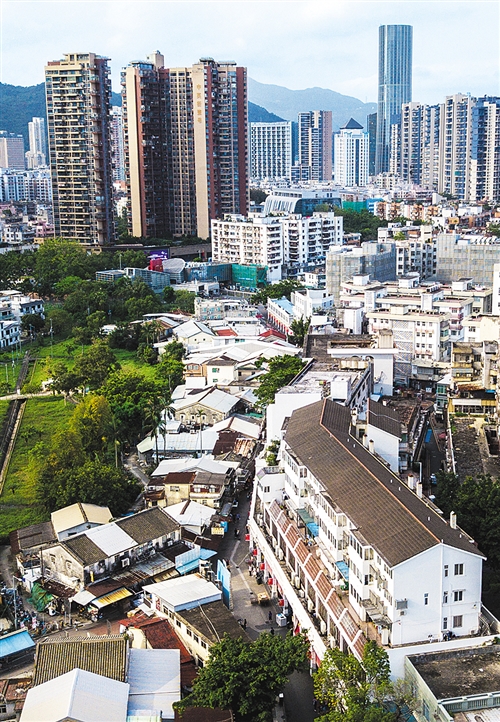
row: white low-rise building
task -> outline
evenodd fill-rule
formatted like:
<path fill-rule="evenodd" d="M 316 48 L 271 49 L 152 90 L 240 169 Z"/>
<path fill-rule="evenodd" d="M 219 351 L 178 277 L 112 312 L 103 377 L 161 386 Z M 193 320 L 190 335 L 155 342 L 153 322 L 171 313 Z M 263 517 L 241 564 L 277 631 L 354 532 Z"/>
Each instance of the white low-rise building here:
<path fill-rule="evenodd" d="M 260 498 L 257 484 L 250 521 L 251 545 L 255 562 L 264 572 L 264 581 L 292 617 L 295 630 L 307 630 L 314 651 L 313 662 L 319 662 L 330 644 L 348 650 L 360 658 L 368 636 L 391 648 L 407 645 L 407 655 L 420 645 L 432 641 L 446 645 L 449 631 L 458 638 L 480 634 L 482 555 L 471 538 L 457 526 L 455 514 L 447 522 L 432 504 L 408 487 L 366 448 L 353 433 L 351 410 L 325 398 L 294 412 L 289 420 L 280 451 L 283 485 L 274 489 L 274 499 Z"/>

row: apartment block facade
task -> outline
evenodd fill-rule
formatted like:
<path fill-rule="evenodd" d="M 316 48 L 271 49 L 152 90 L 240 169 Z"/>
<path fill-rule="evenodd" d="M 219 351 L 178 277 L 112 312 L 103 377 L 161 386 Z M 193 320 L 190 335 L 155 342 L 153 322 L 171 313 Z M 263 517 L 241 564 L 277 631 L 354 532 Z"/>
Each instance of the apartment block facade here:
<path fill-rule="evenodd" d="M 469 536 L 458 527 L 454 515 L 448 522 L 415 490 L 406 485 L 372 454 L 353 433 L 351 410 L 328 398 L 292 412 L 280 450 L 280 469 L 264 469 L 257 474 L 254 505 L 250 519 L 251 546 L 256 565 L 262 570 L 269 589 L 292 618 L 294 630 L 307 630 L 317 664 L 329 646 L 337 646 L 360 657 L 368 637 L 394 649 L 401 645 L 414 645 L 443 640 L 450 630 L 457 638 L 479 633 L 481 608 L 481 573 L 483 557 Z"/>
<path fill-rule="evenodd" d="M 212 233 L 212 257 L 214 262 L 225 263 L 254 264 L 268 266 L 268 280 L 277 280 L 281 278 L 282 266 L 286 265 L 289 269 L 324 260 L 329 249 L 333 246 L 341 246 L 343 237 L 343 219 L 332 212 L 317 212 L 308 218 L 297 214 L 285 215 L 281 217 L 252 215 L 247 218 L 243 216 L 229 215 L 222 220 L 213 220 L 211 225 Z"/>
<path fill-rule="evenodd" d="M 92 53 L 79 54 L 70 52 L 61 60 L 49 62 L 45 69 L 46 96 L 50 162 L 53 192 L 55 235 L 60 237 L 102 245 L 112 242 L 115 237 L 112 197 L 112 173 L 110 127 L 110 111 L 111 83 L 108 59 Z"/>
<path fill-rule="evenodd" d="M 284 121 L 270 123 L 260 122 L 250 123 L 250 159 L 251 169 L 250 174 L 251 178 L 257 180 L 290 178 L 290 174 L 292 162 L 292 123 Z"/>
<path fill-rule="evenodd" d="M 332 111 L 316 110 L 307 112 L 299 113 L 298 118 L 298 165 L 302 170 L 301 175 L 307 174 L 309 178 L 301 178 L 314 181 L 330 181 L 332 177 Z"/>
<path fill-rule="evenodd" d="M 232 62 L 219 63 L 211 58 L 203 58 L 194 66 L 181 68 L 164 68 L 164 57 L 157 51 L 145 61 L 131 63 L 122 73 L 126 170 L 129 199 L 129 224 L 133 235 L 148 237 L 190 236 L 209 237 L 211 219 L 220 218 L 227 213 L 246 214 L 248 206 L 247 91 L 246 70 Z"/>
<path fill-rule="evenodd" d="M 363 131 L 363 126 L 351 118 L 340 130 L 335 136 L 335 170 L 334 174 L 336 183 L 343 186 L 364 186 L 368 184 L 369 168 L 369 134 Z"/>
<path fill-rule="evenodd" d="M 4 131 L 0 131 L 0 168 L 6 168 L 16 170 L 25 170 L 25 165 L 24 140 L 22 135 L 18 135 Z"/>

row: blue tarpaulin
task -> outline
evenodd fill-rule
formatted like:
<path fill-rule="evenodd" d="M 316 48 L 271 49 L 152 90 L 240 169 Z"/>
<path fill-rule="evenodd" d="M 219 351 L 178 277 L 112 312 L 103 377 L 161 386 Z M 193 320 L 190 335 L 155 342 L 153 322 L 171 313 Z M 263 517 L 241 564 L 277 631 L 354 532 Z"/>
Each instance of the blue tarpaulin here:
<path fill-rule="evenodd" d="M 338 561 L 335 563 L 340 573 L 344 579 L 348 582 L 349 580 L 349 568 L 345 561 Z"/>
<path fill-rule="evenodd" d="M 0 638 L 0 659 L 4 658 L 28 649 L 35 646 L 35 644 L 28 631 L 24 630 L 19 630 L 1 637 Z"/>

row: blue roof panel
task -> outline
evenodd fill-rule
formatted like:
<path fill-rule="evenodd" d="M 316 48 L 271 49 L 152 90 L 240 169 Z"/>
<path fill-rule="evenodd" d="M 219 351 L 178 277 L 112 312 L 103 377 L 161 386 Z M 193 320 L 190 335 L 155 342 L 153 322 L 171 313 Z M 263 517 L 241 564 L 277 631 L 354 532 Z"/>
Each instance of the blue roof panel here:
<path fill-rule="evenodd" d="M 0 638 L 0 659 L 30 648 L 36 646 L 28 631 L 24 630 L 19 630 L 1 637 Z"/>

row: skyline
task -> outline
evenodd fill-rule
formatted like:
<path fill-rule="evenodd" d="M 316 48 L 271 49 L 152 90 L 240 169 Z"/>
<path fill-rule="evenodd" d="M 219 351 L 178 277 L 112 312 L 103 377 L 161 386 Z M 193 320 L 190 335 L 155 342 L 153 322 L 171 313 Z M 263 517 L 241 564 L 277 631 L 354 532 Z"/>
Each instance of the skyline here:
<path fill-rule="evenodd" d="M 384 24 L 410 24 L 414 27 L 413 100 L 429 103 L 442 102 L 446 95 L 462 92 L 476 96 L 500 94 L 500 12 L 497 0 L 457 1 L 357 2 L 314 0 L 276 0 L 264 3 L 259 0 L 228 2 L 224 0 L 121 2 L 113 0 L 76 0 L 62 4 L 56 0 L 3 0 L 0 69 L 0 81 L 14 85 L 33 85 L 43 82 L 43 68 L 47 61 L 61 59 L 66 52 L 93 52 L 110 58 L 114 91 L 119 91 L 119 73 L 133 59 L 141 59 L 156 49 L 164 53 L 166 67 L 189 65 L 204 56 L 232 60 L 247 67 L 249 76 L 260 82 L 296 89 L 322 87 L 376 103 L 378 67 L 378 27 Z"/>

